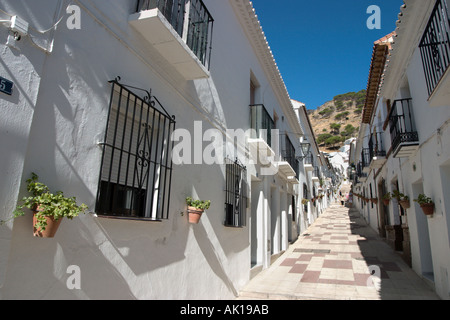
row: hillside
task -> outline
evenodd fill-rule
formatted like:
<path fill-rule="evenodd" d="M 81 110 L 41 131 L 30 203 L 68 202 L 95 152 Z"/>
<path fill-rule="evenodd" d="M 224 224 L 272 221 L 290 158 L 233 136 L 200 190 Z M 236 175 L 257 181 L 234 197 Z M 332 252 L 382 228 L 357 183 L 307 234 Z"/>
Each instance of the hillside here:
<path fill-rule="evenodd" d="M 317 141 L 321 150 L 325 152 L 333 152 L 342 147 L 345 140 L 357 136 L 361 120 L 361 117 L 364 106 L 366 94 L 366 90 L 362 90 L 358 92 L 351 92 L 337 96 L 331 101 L 327 102 L 315 110 L 308 110 L 308 112 Z"/>

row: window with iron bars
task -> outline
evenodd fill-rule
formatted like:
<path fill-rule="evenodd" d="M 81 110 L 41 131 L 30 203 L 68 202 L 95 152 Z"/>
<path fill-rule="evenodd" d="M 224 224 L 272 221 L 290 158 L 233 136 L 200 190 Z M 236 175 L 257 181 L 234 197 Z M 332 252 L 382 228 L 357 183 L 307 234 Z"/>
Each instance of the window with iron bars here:
<path fill-rule="evenodd" d="M 238 160 L 234 161 L 226 159 L 226 180 L 225 219 L 224 226 L 233 227 L 246 227 L 246 213 L 248 202 L 247 170 L 244 166 L 240 164 Z"/>
<path fill-rule="evenodd" d="M 308 199 L 308 188 L 306 184 L 304 182 L 303 187 L 303 199 Z M 307 213 L 308 211 L 308 205 L 306 202 L 304 205 L 304 212 Z"/>
<path fill-rule="evenodd" d="M 140 89 L 120 84 L 117 79 L 112 82 L 112 87 L 105 139 L 102 144 L 103 150 L 96 207 L 96 213 L 101 216 L 156 221 L 168 219 L 172 173 L 172 155 L 173 143 L 170 138 L 175 128 L 175 120 L 165 110 L 156 98 L 148 92 L 146 98 L 140 98 L 127 88 Z M 157 104 L 164 112 L 155 108 Z"/>

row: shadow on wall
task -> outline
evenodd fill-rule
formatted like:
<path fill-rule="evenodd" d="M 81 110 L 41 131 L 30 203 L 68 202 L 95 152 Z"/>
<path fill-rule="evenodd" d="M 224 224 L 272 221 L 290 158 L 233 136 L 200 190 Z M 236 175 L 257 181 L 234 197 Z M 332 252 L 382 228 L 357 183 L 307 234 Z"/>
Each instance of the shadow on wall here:
<path fill-rule="evenodd" d="M 168 285 L 157 271 L 184 260 L 184 253 L 188 230 L 175 230 L 177 235 L 158 238 L 170 228 L 177 229 L 178 219 L 162 223 L 147 223 L 97 218 L 90 215 L 77 218 L 72 221 L 64 219 L 54 239 L 43 239 L 32 237 L 32 218 L 31 213 L 15 220 L 12 244 L 12 254 L 8 264 L 7 280 L 3 289 L 3 298 L 10 299 L 110 299 L 158 299 L 160 291 L 156 290 L 159 285 Z M 80 268 L 80 290 L 69 290 L 66 284 L 71 275 L 68 271 L 68 266 L 76 266 Z"/>

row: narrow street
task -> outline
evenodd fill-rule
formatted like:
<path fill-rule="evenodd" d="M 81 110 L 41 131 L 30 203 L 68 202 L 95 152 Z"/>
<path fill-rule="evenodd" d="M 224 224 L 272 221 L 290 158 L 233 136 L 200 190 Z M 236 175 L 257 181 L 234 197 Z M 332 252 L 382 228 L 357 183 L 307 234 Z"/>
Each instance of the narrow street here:
<path fill-rule="evenodd" d="M 240 294 L 239 300 L 349 300 L 429 300 L 440 299 L 434 292 L 402 259 L 400 255 L 391 249 L 359 216 L 358 212 L 335 203 L 317 219 L 315 223 L 270 267 L 253 278 Z"/>

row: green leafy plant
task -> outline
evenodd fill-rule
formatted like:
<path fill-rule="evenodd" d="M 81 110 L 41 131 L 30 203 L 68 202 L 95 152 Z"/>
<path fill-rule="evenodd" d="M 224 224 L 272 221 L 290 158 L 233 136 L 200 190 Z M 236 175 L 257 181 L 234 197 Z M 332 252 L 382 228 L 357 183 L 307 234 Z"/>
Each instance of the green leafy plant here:
<path fill-rule="evenodd" d="M 413 201 L 418 203 L 420 205 L 428 204 L 432 204 L 433 202 L 433 200 L 429 197 L 423 194 L 419 194 L 418 198 L 413 200 Z"/>
<path fill-rule="evenodd" d="M 48 187 L 44 184 L 38 181 L 39 177 L 34 173 L 32 173 L 32 177 L 26 181 L 27 183 L 27 190 L 31 195 L 31 196 L 23 198 L 13 213 L 14 218 L 16 218 L 25 215 L 24 207 L 35 211 L 36 222 L 35 227 L 39 230 L 45 230 L 47 223 L 45 217 L 53 217 L 53 219 L 57 221 L 62 218 L 65 217 L 71 220 L 79 215 L 79 214 L 87 212 L 88 208 L 85 204 L 78 206 L 75 197 L 65 197 L 62 191 L 59 191 L 55 194 L 51 193 Z"/>
<path fill-rule="evenodd" d="M 310 201 L 307 199 L 302 199 L 301 203 L 304 205 L 305 205 Z"/>
<path fill-rule="evenodd" d="M 211 202 L 210 200 L 203 201 L 201 200 L 194 200 L 190 197 L 187 197 L 186 200 L 187 205 L 201 210 L 206 210 L 210 208 Z"/>
<path fill-rule="evenodd" d="M 399 192 L 398 190 L 394 190 L 393 193 L 393 197 L 397 199 L 399 201 L 408 201 L 409 199 L 409 198 L 407 195 L 403 195 L 405 194 Z"/>
<path fill-rule="evenodd" d="M 390 192 L 389 192 L 387 193 L 383 196 L 384 201 L 385 200 L 391 200 L 392 197 Z"/>

